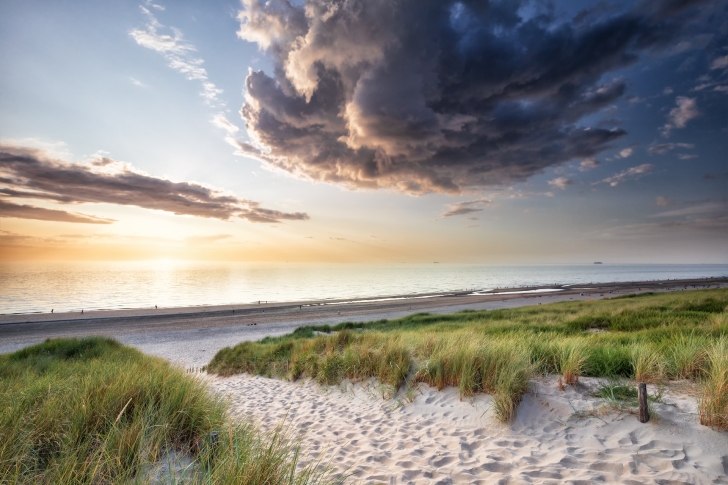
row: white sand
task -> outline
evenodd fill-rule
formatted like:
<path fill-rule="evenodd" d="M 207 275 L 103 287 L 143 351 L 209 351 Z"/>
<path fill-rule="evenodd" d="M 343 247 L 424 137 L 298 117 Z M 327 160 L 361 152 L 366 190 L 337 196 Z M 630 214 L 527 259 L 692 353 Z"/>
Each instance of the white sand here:
<path fill-rule="evenodd" d="M 375 384 L 323 388 L 311 382 L 294 383 L 240 374 L 229 378 L 206 377 L 214 391 L 230 398 L 233 417 L 252 418 L 268 430 L 285 420 L 291 430 L 302 434 L 302 444 L 311 457 L 318 453 L 339 470 L 352 474 L 351 481 L 365 483 L 405 483 L 428 484 L 466 483 L 591 483 L 728 484 L 728 435 L 698 424 L 696 400 L 684 394 L 667 393 L 666 404 L 655 404 L 661 419 L 645 424 L 639 423 L 636 416 L 611 410 L 596 416 L 582 415 L 604 403 L 590 395 L 597 381 L 587 379 L 577 388 L 569 387 L 560 392 L 554 377 L 534 381 L 531 393 L 526 395 L 513 422 L 507 425 L 496 422 L 490 409 L 491 397 L 483 395 L 460 402 L 457 389 L 449 388 L 439 392 L 422 384 L 413 403 L 400 404 L 401 397 L 386 401 L 382 399 Z"/>

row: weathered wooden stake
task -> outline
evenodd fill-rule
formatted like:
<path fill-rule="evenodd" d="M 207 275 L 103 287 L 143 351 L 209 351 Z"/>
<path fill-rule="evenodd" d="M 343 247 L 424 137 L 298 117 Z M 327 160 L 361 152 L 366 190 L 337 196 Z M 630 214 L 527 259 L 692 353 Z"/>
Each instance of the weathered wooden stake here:
<path fill-rule="evenodd" d="M 641 382 L 638 385 L 639 414 L 639 420 L 642 424 L 648 422 L 650 417 L 648 408 L 647 395 L 646 384 Z"/>

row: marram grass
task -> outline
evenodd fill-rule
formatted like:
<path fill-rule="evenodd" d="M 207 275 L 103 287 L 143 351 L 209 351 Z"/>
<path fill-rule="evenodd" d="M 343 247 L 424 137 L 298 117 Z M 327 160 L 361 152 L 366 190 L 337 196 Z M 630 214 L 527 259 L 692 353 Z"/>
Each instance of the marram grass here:
<path fill-rule="evenodd" d="M 701 397 L 699 401 L 699 414 L 701 424 L 728 431 L 728 337 L 723 336 L 708 345 L 705 372 L 707 376 Z"/>
<path fill-rule="evenodd" d="M 298 468 L 300 450 L 281 429 L 271 434 L 262 434 L 250 423 L 233 423 L 225 419 L 225 405 L 211 395 L 201 383 L 160 359 L 146 356 L 137 351 L 105 338 L 53 340 L 0 357 L 0 483 L 67 484 L 148 483 L 155 464 L 173 451 L 194 458 L 183 483 L 202 484 L 290 484 L 321 483 L 326 473 L 314 465 Z M 212 432 L 217 432 L 216 444 L 211 441 Z"/>
<path fill-rule="evenodd" d="M 438 388 L 456 386 L 464 397 L 481 391 L 494 395 L 496 417 L 504 421 L 512 417 L 533 373 L 562 374 L 566 384 L 578 382 L 579 376 L 636 378 L 651 382 L 686 378 L 706 382 L 706 394 L 702 401 L 706 410 L 704 423 L 725 427 L 726 378 L 725 342 L 728 337 L 728 289 L 716 289 L 663 294 L 651 294 L 592 301 L 566 302 L 520 308 L 488 311 L 468 311 L 447 315 L 415 314 L 398 320 L 302 327 L 288 335 L 244 343 L 221 350 L 208 365 L 208 372 L 227 375 L 245 372 L 294 379 L 308 377 L 324 384 L 335 384 L 346 378 L 356 382 L 374 377 L 395 391 L 410 381 L 424 382 Z"/>

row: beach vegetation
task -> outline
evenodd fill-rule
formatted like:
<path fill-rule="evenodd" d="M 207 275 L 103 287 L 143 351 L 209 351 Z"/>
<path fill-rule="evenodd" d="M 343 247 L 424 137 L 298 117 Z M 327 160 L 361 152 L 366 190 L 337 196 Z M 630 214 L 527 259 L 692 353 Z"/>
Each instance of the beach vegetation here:
<path fill-rule="evenodd" d="M 728 430 L 728 336 L 724 336 L 713 341 L 708 347 L 706 353 L 705 370 L 706 378 L 702 395 L 699 400 L 699 415 L 701 424 L 723 430 Z"/>
<path fill-rule="evenodd" d="M 397 390 L 404 385 L 408 376 L 437 388 L 458 387 L 462 397 L 482 392 L 494 395 L 496 416 L 504 422 L 512 417 L 534 374 L 561 374 L 562 384 L 576 384 L 581 376 L 637 380 L 654 384 L 676 379 L 690 379 L 705 384 L 704 421 L 720 427 L 725 421 L 725 405 L 728 400 L 728 364 L 725 357 L 728 338 L 728 289 L 710 289 L 672 293 L 640 295 L 592 301 L 563 302 L 510 309 L 461 312 L 447 315 L 415 314 L 400 319 L 369 322 L 345 322 L 335 325 L 301 327 L 291 334 L 245 343 L 220 350 L 207 367 L 208 371 L 224 376 L 244 372 L 294 379 L 307 377 L 324 384 L 335 384 L 344 379 L 359 381 L 375 378 Z"/>
<path fill-rule="evenodd" d="M 162 359 L 150 357 L 107 338 L 50 340 L 0 357 L 0 483 L 40 484 L 169 483 L 209 484 L 292 484 L 321 483 L 326 480 L 326 469 L 314 463 L 301 467 L 301 449 L 282 427 L 271 433 L 263 433 L 249 422 L 233 422 L 226 418 L 226 404 L 211 394 L 201 380 L 191 377 Z M 167 481 L 160 473 L 160 466 L 166 463 L 184 462 Z"/>

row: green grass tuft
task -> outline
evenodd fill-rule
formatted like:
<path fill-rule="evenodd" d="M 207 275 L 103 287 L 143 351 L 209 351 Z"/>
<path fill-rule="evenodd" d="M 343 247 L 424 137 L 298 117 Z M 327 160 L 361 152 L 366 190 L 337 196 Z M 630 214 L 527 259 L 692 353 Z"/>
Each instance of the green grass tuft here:
<path fill-rule="evenodd" d="M 699 402 L 699 412 L 701 424 L 723 430 L 728 430 L 728 337 L 723 336 L 708 347 L 707 352 L 706 378 L 703 393 Z"/>
<path fill-rule="evenodd" d="M 269 436 L 259 433 L 251 424 L 233 424 L 225 419 L 225 405 L 210 394 L 201 382 L 172 367 L 163 359 L 153 358 L 106 338 L 53 340 L 0 357 L 0 483 L 90 484 L 107 483 L 147 483 L 149 470 L 168 453 L 174 451 L 194 458 L 194 471 L 186 483 L 220 484 L 225 483 L 317 483 L 324 474 L 309 466 L 296 473 L 299 449 L 282 431 Z M 213 447 L 209 438 L 212 432 L 219 433 L 220 443 Z"/>
<path fill-rule="evenodd" d="M 724 385 L 720 352 L 710 345 L 728 338 L 728 289 L 713 289 L 666 294 L 653 294 L 603 300 L 566 302 L 512 309 L 461 312 L 448 315 L 415 314 L 399 319 L 300 328 L 291 334 L 255 342 L 248 342 L 219 351 L 208 367 L 208 371 L 222 375 L 245 372 L 297 379 L 305 376 L 327 384 L 345 379 L 360 380 L 375 378 L 396 390 L 414 370 L 414 380 L 439 388 L 457 386 L 464 397 L 480 391 L 494 395 L 496 416 L 503 421 L 511 419 L 533 373 L 562 374 L 566 383 L 576 383 L 581 376 L 638 379 L 655 384 L 670 379 L 689 379 L 710 382 L 714 391 L 702 401 L 721 407 Z M 706 419 L 717 422 L 724 411 L 714 413 L 706 408 Z"/>

